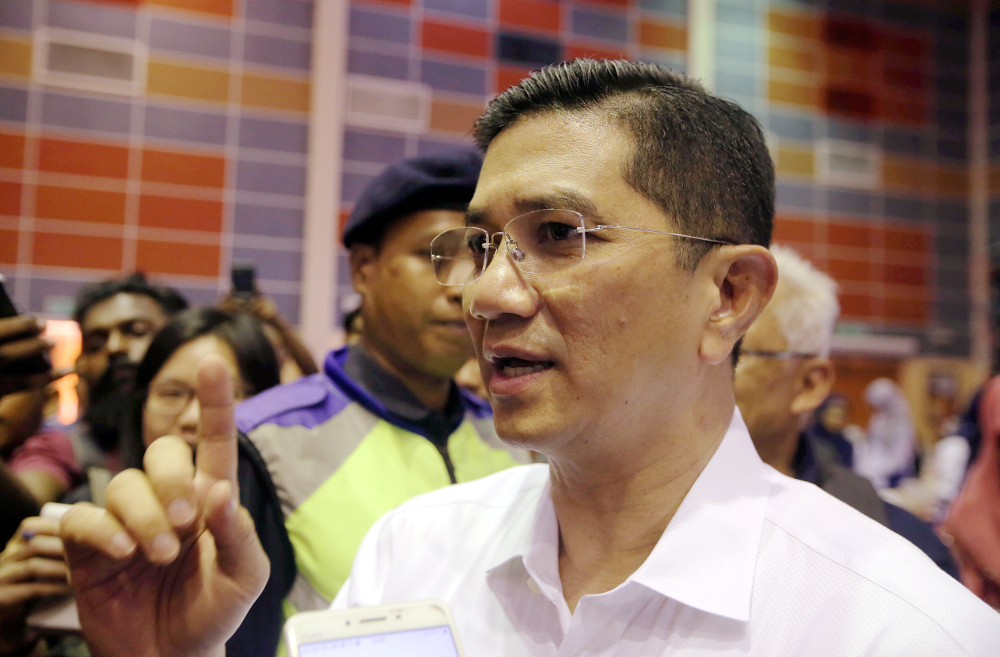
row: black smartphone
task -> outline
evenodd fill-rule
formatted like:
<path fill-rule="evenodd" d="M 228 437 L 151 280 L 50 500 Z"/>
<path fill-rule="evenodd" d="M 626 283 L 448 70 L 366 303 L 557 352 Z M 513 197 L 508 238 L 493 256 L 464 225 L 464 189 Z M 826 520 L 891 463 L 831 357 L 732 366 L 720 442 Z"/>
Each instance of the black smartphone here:
<path fill-rule="evenodd" d="M 232 267 L 231 271 L 232 291 L 235 296 L 243 298 L 251 298 L 258 294 L 255 284 L 255 266 L 249 262 L 235 262 Z"/>
<path fill-rule="evenodd" d="M 45 373 L 51 370 L 51 362 L 47 353 L 43 353 L 13 361 L 5 370 L 4 374 L 11 376 L 27 376 Z M 0 275 L 0 318 L 9 318 L 21 314 L 13 302 L 4 285 L 4 278 Z"/>

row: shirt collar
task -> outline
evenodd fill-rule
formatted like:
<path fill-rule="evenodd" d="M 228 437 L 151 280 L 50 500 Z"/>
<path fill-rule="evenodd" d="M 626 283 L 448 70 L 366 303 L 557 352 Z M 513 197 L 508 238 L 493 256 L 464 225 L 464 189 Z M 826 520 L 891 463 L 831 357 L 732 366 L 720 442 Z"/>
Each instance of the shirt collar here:
<path fill-rule="evenodd" d="M 749 620 L 753 581 L 769 493 L 768 468 L 759 457 L 737 408 L 718 448 L 690 490 L 646 561 L 627 581 L 641 585 L 661 595 L 706 612 L 744 622 Z M 543 582 L 558 582 L 558 526 L 547 483 L 543 490 L 533 519 L 513 528 L 504 539 L 490 573 L 498 572 L 511 561 L 519 561 L 549 598 L 562 591 L 549 591 Z"/>

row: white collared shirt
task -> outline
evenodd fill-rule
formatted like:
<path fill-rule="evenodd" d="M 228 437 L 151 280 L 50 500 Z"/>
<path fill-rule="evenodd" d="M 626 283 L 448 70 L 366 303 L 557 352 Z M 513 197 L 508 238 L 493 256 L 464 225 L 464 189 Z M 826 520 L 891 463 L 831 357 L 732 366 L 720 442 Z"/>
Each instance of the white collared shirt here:
<path fill-rule="evenodd" d="M 563 598 L 558 566 L 558 524 L 550 496 L 547 465 L 525 466 L 414 498 L 378 521 L 367 534 L 356 558 L 350 578 L 335 599 L 334 608 L 434 598 L 448 602 L 469 657 L 693 655 L 818 656 L 890 655 L 894 656 L 1000 655 L 1000 615 L 967 591 L 906 540 L 810 484 L 781 475 L 760 460 L 737 410 L 724 438 L 643 565 L 623 583 L 607 593 L 583 596 L 572 614 Z"/>

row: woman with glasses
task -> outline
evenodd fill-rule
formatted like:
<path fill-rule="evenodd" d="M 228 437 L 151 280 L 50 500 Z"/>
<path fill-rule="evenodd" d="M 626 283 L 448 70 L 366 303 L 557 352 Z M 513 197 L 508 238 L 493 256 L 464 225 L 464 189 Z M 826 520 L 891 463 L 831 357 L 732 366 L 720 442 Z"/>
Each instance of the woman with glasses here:
<path fill-rule="evenodd" d="M 141 436 L 140 460 L 129 454 L 130 466 L 141 467 L 141 452 L 155 439 L 165 435 L 181 436 L 193 445 L 199 423 L 199 410 L 195 394 L 197 368 L 202 359 L 213 354 L 221 356 L 230 367 L 236 384 L 234 391 L 238 402 L 246 399 L 280 383 L 280 372 L 275 352 L 257 320 L 246 314 L 231 314 L 212 308 L 202 308 L 181 312 L 157 334 L 138 368 L 131 424 L 136 436 Z M 132 450 L 138 447 L 133 439 L 127 449 Z"/>
<path fill-rule="evenodd" d="M 279 384 L 279 366 L 274 350 L 256 319 L 246 314 L 230 314 L 214 308 L 200 308 L 179 313 L 157 333 L 138 368 L 127 436 L 122 436 L 123 467 L 142 468 L 145 449 L 160 436 L 175 435 L 194 443 L 201 414 L 195 393 L 198 364 L 208 355 L 219 355 L 231 368 L 238 402 Z M 271 564 L 271 573 L 267 586 L 234 636 L 227 643 L 227 654 L 268 657 L 276 654 L 283 619 L 282 604 L 294 578 L 295 566 L 277 498 L 260 456 L 247 440 L 240 438 L 239 489 L 241 504 L 250 511 Z M 16 576 L 21 561 L 45 559 L 34 567 L 45 575 L 37 584 L 64 591 L 65 573 L 57 523 L 43 518 L 28 518 L 0 556 L 0 654 L 28 654 L 38 637 L 26 631 L 24 621 L 33 599 L 11 601 L 4 593 L 15 593 L 27 583 Z M 37 654 L 54 655 L 75 654 L 86 649 L 75 640 L 62 640 Z M 85 490 L 73 493 L 76 501 L 87 497 Z"/>

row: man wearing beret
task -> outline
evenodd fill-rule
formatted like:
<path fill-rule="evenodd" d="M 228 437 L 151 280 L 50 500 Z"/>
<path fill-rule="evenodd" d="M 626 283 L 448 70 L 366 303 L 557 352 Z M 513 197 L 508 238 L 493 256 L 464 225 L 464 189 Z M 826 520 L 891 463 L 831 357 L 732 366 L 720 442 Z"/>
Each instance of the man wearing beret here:
<path fill-rule="evenodd" d="M 364 188 L 346 225 L 343 240 L 349 250 L 353 286 L 361 298 L 362 329 L 359 342 L 328 354 L 322 372 L 258 396 L 237 408 L 236 422 L 260 453 L 278 493 L 298 572 L 287 601 L 298 611 L 327 607 L 349 574 L 357 547 L 370 526 L 384 513 L 420 493 L 485 476 L 527 460 L 526 453 L 506 448 L 496 435 L 489 404 L 459 389 L 451 379 L 472 355 L 472 342 L 462 314 L 461 290 L 438 285 L 429 256 L 430 241 L 443 230 L 464 226 L 464 211 L 474 191 L 483 157 L 474 148 L 464 148 L 393 163 Z"/>

